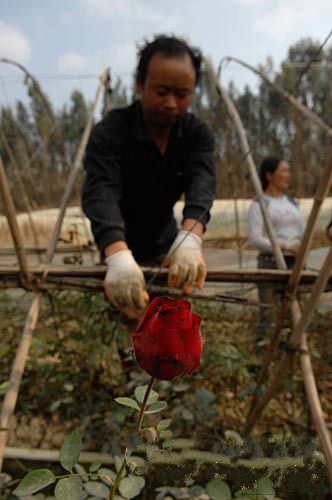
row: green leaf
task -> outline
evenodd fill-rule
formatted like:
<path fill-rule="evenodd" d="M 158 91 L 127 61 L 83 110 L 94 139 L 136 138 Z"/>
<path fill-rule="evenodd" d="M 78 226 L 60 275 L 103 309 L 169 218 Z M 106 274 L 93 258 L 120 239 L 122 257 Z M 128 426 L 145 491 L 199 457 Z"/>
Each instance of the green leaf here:
<path fill-rule="evenodd" d="M 189 491 L 190 498 L 194 497 L 195 498 L 200 497 L 202 494 L 202 498 L 205 492 L 204 488 L 198 485 L 192 485 L 194 486 L 190 486 Z"/>
<path fill-rule="evenodd" d="M 92 473 L 98 471 L 101 466 L 101 462 L 95 462 L 90 465 L 90 473 Z"/>
<path fill-rule="evenodd" d="M 170 425 L 172 421 L 170 420 L 172 419 L 162 419 L 157 425 L 157 431 L 160 432 L 167 429 Z"/>
<path fill-rule="evenodd" d="M 190 384 L 186 382 L 182 381 L 179 382 L 173 385 L 172 390 L 175 392 L 183 392 L 189 389 L 190 388 Z"/>
<path fill-rule="evenodd" d="M 244 441 L 242 437 L 236 431 L 230 430 L 226 430 L 224 433 L 226 440 L 229 441 L 235 442 L 236 445 L 241 446 L 244 444 Z"/>
<path fill-rule="evenodd" d="M 98 473 L 100 480 L 104 482 L 105 484 L 112 485 L 114 482 L 116 478 L 116 475 L 114 471 L 110 469 L 106 468 L 100 468 L 98 471 Z"/>
<path fill-rule="evenodd" d="M 123 459 L 117 455 L 114 458 L 115 465 L 115 469 L 117 473 L 119 472 L 121 468 L 123 463 Z M 122 476 L 123 478 L 126 474 L 126 469 L 124 469 L 123 472 Z"/>
<path fill-rule="evenodd" d="M 27 496 L 39 491 L 49 485 L 55 482 L 56 478 L 52 471 L 48 469 L 39 469 L 34 471 L 30 472 L 21 480 L 19 484 L 13 492 L 16 496 Z"/>
<path fill-rule="evenodd" d="M 140 409 L 140 408 L 138 404 L 134 399 L 126 397 L 117 397 L 119 398 L 115 398 L 115 401 L 120 404 L 126 406 L 128 406 L 135 409 L 139 411 Z"/>
<path fill-rule="evenodd" d="M 109 497 L 110 491 L 109 487 L 104 484 L 100 482 L 91 481 L 87 481 L 89 482 L 84 483 L 84 488 L 89 494 L 99 498 L 108 499 Z"/>
<path fill-rule="evenodd" d="M 233 497 L 232 496 L 230 489 L 228 485 L 225 481 L 219 480 L 213 480 L 208 482 L 206 486 L 206 490 L 207 494 L 211 497 L 211 500 L 229 500 Z"/>
<path fill-rule="evenodd" d="M 121 480 L 119 487 L 120 494 L 125 498 L 127 499 L 131 499 L 135 497 L 141 492 L 144 487 L 145 483 L 145 479 L 143 477 L 131 475 Z"/>
<path fill-rule="evenodd" d="M 163 440 L 171 439 L 173 436 L 173 432 L 170 430 L 166 429 L 165 431 L 160 431 L 159 435 L 160 439 L 165 439 Z"/>
<path fill-rule="evenodd" d="M 184 408 L 181 412 L 181 414 L 184 420 L 189 421 L 194 419 L 194 415 L 193 412 L 192 412 L 186 408 Z"/>
<path fill-rule="evenodd" d="M 78 462 L 81 450 L 82 444 L 81 438 L 78 432 L 75 431 L 65 438 L 61 447 L 60 454 L 60 462 L 63 468 L 71 473 L 75 464 Z"/>
<path fill-rule="evenodd" d="M 11 482 L 13 478 L 9 474 L 2 472 L 0 472 L 0 492 L 1 490 L 1 489 L 5 484 Z"/>
<path fill-rule="evenodd" d="M 77 463 L 74 466 L 74 468 L 75 472 L 81 476 L 82 481 L 86 481 L 88 480 L 88 476 L 87 472 L 83 466 Z"/>
<path fill-rule="evenodd" d="M 163 401 L 158 401 L 153 403 L 148 407 L 150 408 L 143 413 L 145 414 L 151 414 L 159 412 L 163 410 L 167 407 L 167 403 Z"/>
<path fill-rule="evenodd" d="M 82 495 L 83 488 L 82 487 L 82 481 L 80 477 L 74 475 L 67 478 L 63 478 L 58 481 L 55 488 L 54 493 L 56 500 L 68 500 L 69 498 L 72 500 L 80 500 Z"/>
<path fill-rule="evenodd" d="M 274 495 L 275 497 L 275 491 L 273 487 L 273 483 L 270 478 L 266 477 L 261 477 L 258 481 L 256 490 L 258 494 L 265 496 L 267 498 L 273 498 Z"/>
<path fill-rule="evenodd" d="M 138 456 L 131 456 L 129 460 L 127 462 L 127 466 L 130 468 L 131 472 L 135 472 L 133 471 L 138 468 L 142 468 L 146 466 L 147 462 L 142 457 Z"/>
<path fill-rule="evenodd" d="M 146 385 L 144 386 L 137 386 L 134 393 L 136 400 L 140 403 L 142 403 L 148 386 Z M 148 398 L 147 405 L 149 405 L 153 403 L 158 400 L 159 396 L 159 395 L 156 391 L 152 390 L 151 390 Z"/>
<path fill-rule="evenodd" d="M 198 389 L 196 392 L 196 397 L 199 403 L 203 405 L 208 405 L 214 403 L 216 399 L 215 395 L 210 391 L 206 389 L 202 388 L 204 389 Z"/>

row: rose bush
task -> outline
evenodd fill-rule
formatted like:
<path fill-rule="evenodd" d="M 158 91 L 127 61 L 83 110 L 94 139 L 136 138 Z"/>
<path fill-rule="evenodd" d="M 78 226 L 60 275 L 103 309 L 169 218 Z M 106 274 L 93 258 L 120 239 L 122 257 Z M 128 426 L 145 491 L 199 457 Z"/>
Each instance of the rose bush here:
<path fill-rule="evenodd" d="M 178 376 L 189 375 L 198 370 L 200 366 L 200 360 L 203 348 L 203 341 L 200 327 L 201 318 L 192 311 L 190 302 L 186 300 L 178 300 L 165 297 L 156 297 L 148 306 L 132 337 L 133 346 L 136 358 L 141 368 L 153 377 L 163 380 L 171 380 Z"/>

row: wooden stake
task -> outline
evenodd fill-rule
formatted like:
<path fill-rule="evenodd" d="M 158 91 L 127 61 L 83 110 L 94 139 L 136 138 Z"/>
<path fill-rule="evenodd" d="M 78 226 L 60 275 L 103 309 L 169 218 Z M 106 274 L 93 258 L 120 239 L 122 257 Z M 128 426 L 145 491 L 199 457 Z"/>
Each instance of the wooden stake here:
<path fill-rule="evenodd" d="M 25 366 L 28 353 L 39 314 L 42 293 L 36 293 L 30 307 L 18 348 L 16 354 L 11 371 L 9 388 L 5 394 L 1 411 L 0 423 L 0 427 L 8 430 L 2 430 L 0 433 L 0 472 L 3 464 L 4 452 L 8 437 L 8 433 L 10 426 L 10 421 L 16 406 L 19 390 Z"/>
<path fill-rule="evenodd" d="M 5 172 L 1 156 L 0 157 L 0 193 L 3 199 L 3 204 L 4 210 L 14 243 L 20 268 L 22 282 L 24 286 L 28 286 L 31 280 L 31 276 L 28 267 L 28 262 L 24 250 L 24 245 L 19 226 L 17 221 L 15 208 L 14 205 L 7 181 Z"/>

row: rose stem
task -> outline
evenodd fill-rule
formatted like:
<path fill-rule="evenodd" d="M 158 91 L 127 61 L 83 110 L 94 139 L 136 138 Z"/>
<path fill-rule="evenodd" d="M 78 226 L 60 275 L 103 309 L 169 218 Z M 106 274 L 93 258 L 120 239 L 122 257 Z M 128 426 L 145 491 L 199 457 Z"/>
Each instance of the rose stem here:
<path fill-rule="evenodd" d="M 122 477 L 122 474 L 126 466 L 126 460 L 125 457 L 120 468 L 118 472 L 117 473 L 115 480 L 112 486 L 110 491 L 109 500 L 114 500 L 116 491 L 117 491 L 119 485 Z"/>
<path fill-rule="evenodd" d="M 137 432 L 139 433 L 141 429 L 144 414 L 149 396 L 155 381 L 155 377 L 151 377 L 151 378 L 145 392 L 140 412 L 139 417 L 137 428 Z M 114 500 L 116 491 L 118 487 L 124 470 L 126 465 L 126 460 L 125 457 L 117 474 L 114 482 L 110 491 L 109 500 Z"/>
<path fill-rule="evenodd" d="M 149 396 L 152 389 L 154 383 L 156 379 L 154 378 L 156 377 L 151 377 L 145 393 L 140 412 L 139 417 L 137 428 L 137 430 L 138 434 L 141 430 L 142 422 L 143 422 L 144 414 Z"/>

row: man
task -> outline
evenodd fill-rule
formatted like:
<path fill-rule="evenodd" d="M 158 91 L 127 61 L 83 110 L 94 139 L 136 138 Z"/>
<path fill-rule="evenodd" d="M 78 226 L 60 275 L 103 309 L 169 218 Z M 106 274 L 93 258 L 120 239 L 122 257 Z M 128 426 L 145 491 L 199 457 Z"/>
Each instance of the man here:
<path fill-rule="evenodd" d="M 206 275 L 206 266 L 202 252 L 202 237 L 215 193 L 215 183 L 214 138 L 209 128 L 188 111 L 200 75 L 201 55 L 181 39 L 160 35 L 140 49 L 136 77 L 137 91 L 140 99 L 126 108 L 112 110 L 94 128 L 88 143 L 84 163 L 86 174 L 83 190 L 82 203 L 85 214 L 89 218 L 96 243 L 108 266 L 104 282 L 105 293 L 113 306 L 139 317 L 149 299 L 143 274 L 138 264 L 152 259 L 169 267 L 168 285 L 191 293 L 193 286 L 203 287 Z M 182 226 L 179 232 L 173 213 L 173 207 L 183 194 L 185 198 Z"/>

